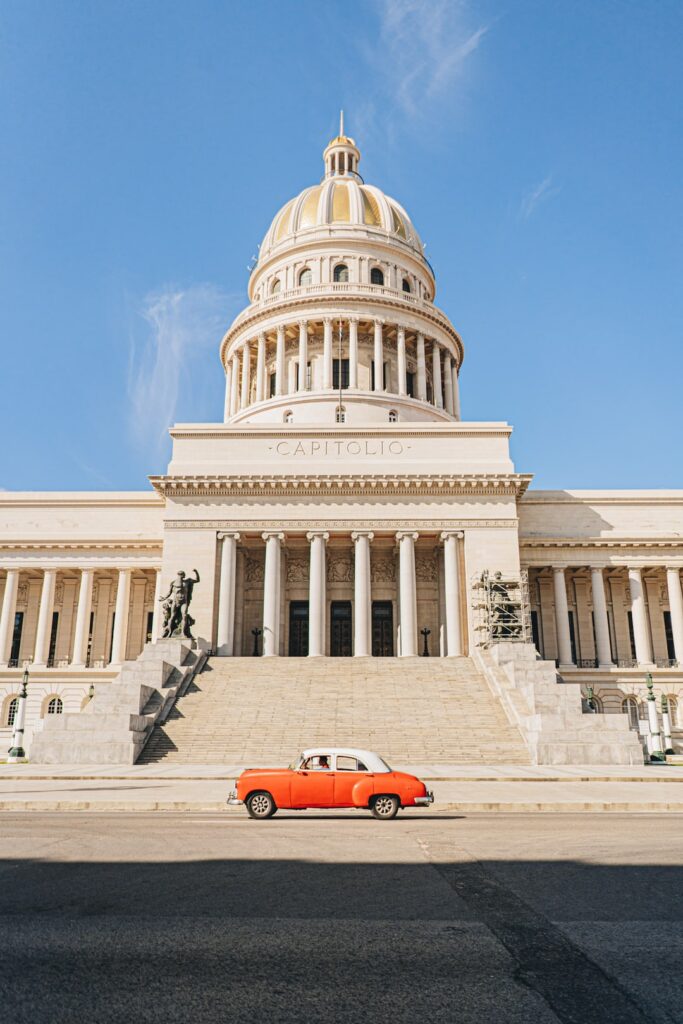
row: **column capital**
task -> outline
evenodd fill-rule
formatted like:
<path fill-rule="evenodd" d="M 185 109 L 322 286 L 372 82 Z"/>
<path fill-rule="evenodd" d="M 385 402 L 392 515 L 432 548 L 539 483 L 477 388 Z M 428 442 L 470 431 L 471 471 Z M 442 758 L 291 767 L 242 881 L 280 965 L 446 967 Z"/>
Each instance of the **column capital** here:
<path fill-rule="evenodd" d="M 284 541 L 285 537 L 285 533 L 273 530 L 274 531 L 266 531 L 262 532 L 261 537 L 266 542 L 271 539 L 276 539 L 280 543 Z"/>
<path fill-rule="evenodd" d="M 332 316 L 327 315 L 322 318 L 324 326 L 331 326 L 331 325 L 336 318 Z"/>
<path fill-rule="evenodd" d="M 358 530 L 360 531 L 354 531 L 351 533 L 351 537 L 354 542 L 362 538 L 366 538 L 371 542 L 374 538 L 374 532 L 370 531 Z"/>
<path fill-rule="evenodd" d="M 264 342 L 264 344 L 266 340 L 266 336 L 265 332 L 260 332 L 257 337 L 258 338 L 258 342 Z"/>
<path fill-rule="evenodd" d="M 307 319 L 299 319 L 297 322 L 300 329 L 302 329 L 307 330 L 308 324 L 308 323 Z"/>
<path fill-rule="evenodd" d="M 241 347 L 244 353 L 250 349 L 251 340 L 253 339 L 247 338 L 246 337 L 242 343 Z"/>
<path fill-rule="evenodd" d="M 405 326 L 401 325 L 402 324 L 397 324 L 397 333 L 399 336 L 403 336 L 404 339 L 406 330 Z"/>
<path fill-rule="evenodd" d="M 306 533 L 306 538 L 309 542 L 316 538 L 320 538 L 325 541 L 329 540 L 329 532 L 322 530 L 314 530 Z"/>
<path fill-rule="evenodd" d="M 386 323 L 386 319 L 378 317 L 373 317 L 374 326 L 377 328 L 378 327 L 383 327 Z"/>
<path fill-rule="evenodd" d="M 462 539 L 464 536 L 464 531 L 460 530 L 447 530 L 440 533 L 440 541 L 444 542 L 450 538 Z"/>
<path fill-rule="evenodd" d="M 353 324 L 356 325 L 359 323 L 360 317 L 356 315 L 351 315 L 353 316 L 348 316 L 343 319 L 346 319 L 349 324 Z"/>
<path fill-rule="evenodd" d="M 554 573 L 563 573 L 564 575 L 565 570 L 569 567 L 565 566 L 552 565 L 550 568 L 551 568 Z"/>
<path fill-rule="evenodd" d="M 418 538 L 420 533 L 411 531 L 405 530 L 407 531 L 398 531 L 395 535 L 395 539 L 400 542 L 402 540 L 410 538 L 414 543 Z"/>
<path fill-rule="evenodd" d="M 677 573 L 680 575 L 681 570 L 681 566 L 668 566 L 668 565 L 664 568 L 666 568 L 666 572 Z"/>
<path fill-rule="evenodd" d="M 218 531 L 216 535 L 218 540 L 233 539 L 236 541 L 239 541 L 242 535 L 238 532 L 225 531 L 227 532 Z"/>
<path fill-rule="evenodd" d="M 287 327 L 283 324 L 278 324 L 276 328 L 276 333 L 277 331 L 278 336 L 284 336 L 285 331 Z"/>

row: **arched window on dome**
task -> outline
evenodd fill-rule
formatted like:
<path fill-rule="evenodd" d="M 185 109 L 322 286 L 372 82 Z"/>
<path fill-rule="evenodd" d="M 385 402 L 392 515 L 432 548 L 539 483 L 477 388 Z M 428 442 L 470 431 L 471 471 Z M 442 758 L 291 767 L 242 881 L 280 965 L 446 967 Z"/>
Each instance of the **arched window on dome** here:
<path fill-rule="evenodd" d="M 333 277 L 333 281 L 336 283 L 347 283 L 349 280 L 349 270 L 347 265 L 341 263 L 334 266 Z"/>
<path fill-rule="evenodd" d="M 335 418 L 337 423 L 346 423 L 346 411 L 345 407 L 341 406 L 337 406 Z"/>
<path fill-rule="evenodd" d="M 283 423 L 293 423 L 293 412 L 290 410 L 286 410 L 283 415 Z"/>
<path fill-rule="evenodd" d="M 679 717 L 679 706 L 678 699 L 672 695 L 668 695 L 667 699 L 668 701 L 670 725 L 673 727 L 678 726 L 680 727 L 682 723 Z"/>
<path fill-rule="evenodd" d="M 378 267 L 372 267 L 370 274 L 370 280 L 371 284 L 375 285 L 384 286 L 384 275 L 382 270 Z"/>
<path fill-rule="evenodd" d="M 409 281 L 407 278 L 403 278 L 402 283 L 402 290 L 407 293 L 411 293 L 411 286 Z"/>
<path fill-rule="evenodd" d="M 398 416 L 398 412 L 395 410 L 390 410 L 389 413 L 389 422 L 398 422 L 399 417 Z"/>
<path fill-rule="evenodd" d="M 308 286 L 312 284 L 312 272 L 310 268 L 304 268 L 299 275 L 299 287 Z"/>
<path fill-rule="evenodd" d="M 8 701 L 5 718 L 5 723 L 8 728 L 13 728 L 18 711 L 19 701 L 19 697 L 14 697 Z"/>
<path fill-rule="evenodd" d="M 60 697 L 54 696 L 48 701 L 46 710 L 48 715 L 63 714 L 63 703 Z"/>
<path fill-rule="evenodd" d="M 638 701 L 635 696 L 627 696 L 622 700 L 621 707 L 622 713 L 627 714 L 628 716 L 630 729 L 638 729 L 639 713 Z"/>
<path fill-rule="evenodd" d="M 271 285 L 271 294 L 273 295 L 278 294 L 281 290 L 281 282 L 279 278 L 275 278 Z"/>

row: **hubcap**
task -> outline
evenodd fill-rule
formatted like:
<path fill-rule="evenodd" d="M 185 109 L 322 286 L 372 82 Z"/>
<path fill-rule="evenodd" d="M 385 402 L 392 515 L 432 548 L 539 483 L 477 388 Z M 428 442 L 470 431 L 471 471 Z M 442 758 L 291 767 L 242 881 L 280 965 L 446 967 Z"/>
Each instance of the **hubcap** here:
<path fill-rule="evenodd" d="M 393 801 L 387 797 L 380 797 L 376 802 L 375 806 L 376 810 L 379 814 L 384 815 L 391 813 L 393 810 Z"/>
<path fill-rule="evenodd" d="M 264 795 L 256 795 L 251 802 L 251 807 L 254 813 L 260 815 L 267 814 L 270 808 L 270 800 Z"/>

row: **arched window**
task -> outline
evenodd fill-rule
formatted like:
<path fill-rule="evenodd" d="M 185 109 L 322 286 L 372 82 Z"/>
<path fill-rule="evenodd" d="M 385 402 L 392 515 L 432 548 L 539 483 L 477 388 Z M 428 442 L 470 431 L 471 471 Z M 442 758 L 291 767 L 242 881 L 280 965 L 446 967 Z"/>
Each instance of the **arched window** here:
<path fill-rule="evenodd" d="M 61 699 L 57 696 L 50 698 L 47 707 L 47 715 L 63 714 L 63 703 Z"/>
<path fill-rule="evenodd" d="M 389 413 L 389 422 L 397 422 L 399 417 L 398 416 L 398 412 L 395 410 L 390 410 Z"/>
<path fill-rule="evenodd" d="M 370 277 L 371 284 L 383 286 L 384 284 L 384 275 L 382 270 L 378 267 L 372 267 Z"/>
<path fill-rule="evenodd" d="M 345 423 L 346 419 L 346 412 L 345 407 L 341 406 L 336 407 L 336 423 Z"/>
<path fill-rule="evenodd" d="M 402 283 L 402 290 L 407 293 L 411 293 L 411 288 L 409 280 L 407 278 L 403 278 Z"/>
<path fill-rule="evenodd" d="M 637 729 L 638 725 L 639 715 L 638 702 L 635 696 L 627 696 L 622 700 L 621 707 L 622 713 L 628 714 L 629 722 L 629 726 L 633 729 Z"/>
<path fill-rule="evenodd" d="M 334 283 L 345 283 L 349 281 L 349 270 L 347 265 L 343 264 L 338 264 L 334 267 L 333 276 Z"/>
<path fill-rule="evenodd" d="M 7 727 L 12 728 L 14 724 L 18 711 L 19 701 L 19 697 L 14 697 L 9 702 L 7 706 L 6 717 L 6 723 Z"/>
<path fill-rule="evenodd" d="M 668 700 L 670 725 L 673 727 L 681 724 L 678 716 L 679 710 L 678 699 L 672 695 L 668 695 L 667 700 Z"/>
<path fill-rule="evenodd" d="M 272 283 L 271 288 L 271 294 L 275 295 L 279 293 L 281 289 L 281 282 L 279 278 L 275 278 Z"/>
<path fill-rule="evenodd" d="M 312 284 L 312 272 L 310 268 L 304 268 L 299 275 L 299 286 L 307 286 Z"/>
<path fill-rule="evenodd" d="M 285 411 L 285 412 L 283 416 L 283 420 L 285 423 L 289 423 L 293 422 L 293 412 L 290 410 Z"/>

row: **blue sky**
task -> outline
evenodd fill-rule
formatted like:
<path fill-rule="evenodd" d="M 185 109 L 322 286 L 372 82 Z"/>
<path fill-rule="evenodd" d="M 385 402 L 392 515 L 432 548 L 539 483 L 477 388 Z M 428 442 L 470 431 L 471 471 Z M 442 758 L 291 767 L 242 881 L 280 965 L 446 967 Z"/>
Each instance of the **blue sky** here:
<path fill-rule="evenodd" d="M 336 130 L 339 107 L 362 152 L 362 174 L 407 206 L 438 276 L 437 302 L 450 316 L 467 347 L 460 385 L 464 418 L 507 420 L 515 426 L 513 452 L 518 470 L 535 474 L 534 487 L 683 487 L 681 443 L 682 313 L 683 6 L 668 0 L 566 0 L 562 2 L 309 2 L 177 0 L 2 0 L 0 7 L 0 332 L 3 356 L 1 489 L 137 489 L 168 463 L 167 423 L 221 420 L 224 379 L 217 352 L 221 333 L 246 301 L 247 265 L 278 207 L 322 175 L 321 149 Z"/>

